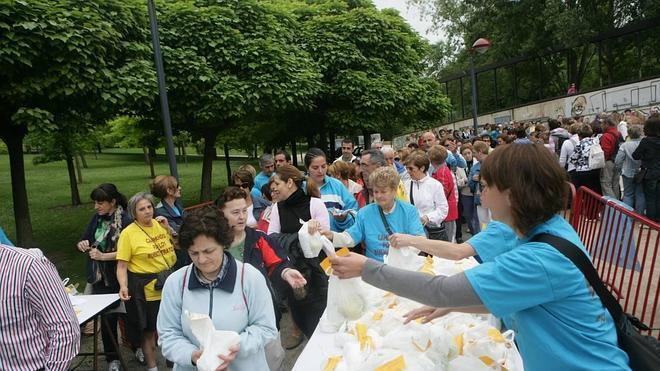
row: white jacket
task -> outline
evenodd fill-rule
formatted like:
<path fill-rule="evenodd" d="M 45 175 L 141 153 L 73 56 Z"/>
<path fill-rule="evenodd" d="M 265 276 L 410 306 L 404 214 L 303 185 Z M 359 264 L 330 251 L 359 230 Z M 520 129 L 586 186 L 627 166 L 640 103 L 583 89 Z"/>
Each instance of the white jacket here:
<path fill-rule="evenodd" d="M 411 201 L 417 209 L 420 217 L 427 216 L 430 224 L 437 226 L 444 221 L 448 213 L 448 204 L 442 184 L 435 179 L 428 176 L 423 177 L 420 181 L 408 180 L 404 183 L 406 193 Z M 412 198 L 411 195 L 411 184 L 412 186 Z"/>

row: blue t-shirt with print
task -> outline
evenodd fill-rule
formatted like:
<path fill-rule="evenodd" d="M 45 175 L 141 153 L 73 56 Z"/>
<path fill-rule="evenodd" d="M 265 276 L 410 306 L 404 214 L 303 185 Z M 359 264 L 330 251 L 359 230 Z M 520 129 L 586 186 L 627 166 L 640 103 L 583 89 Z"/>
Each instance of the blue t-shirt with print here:
<path fill-rule="evenodd" d="M 535 370 L 629 370 L 627 354 L 617 346 L 617 336 L 612 318 L 596 295 L 590 291 L 584 277 L 577 267 L 552 246 L 537 242 L 528 242 L 531 237 L 540 233 L 548 233 L 568 240 L 586 251 L 577 234 L 567 222 L 558 215 L 533 229 L 526 238 L 520 239 L 516 248 L 465 272 L 473 288 L 487 309 L 496 316 L 503 318 L 506 326 L 516 331 L 516 338 L 526 369 Z"/>
<path fill-rule="evenodd" d="M 262 197 L 262 193 L 261 189 L 264 185 L 268 183 L 270 177 L 262 172 L 259 172 L 254 179 L 254 184 L 252 189 L 251 190 L 251 194 L 253 198 L 256 197 Z"/>
<path fill-rule="evenodd" d="M 345 231 L 351 236 L 356 243 L 364 241 L 366 246 L 365 251 L 365 255 L 370 258 L 383 262 L 383 257 L 388 253 L 389 247 L 388 235 L 380 215 L 378 204 L 374 203 L 367 205 L 358 211 L 355 223 Z M 396 199 L 394 208 L 390 213 L 386 213 L 385 217 L 393 233 L 403 233 L 413 235 L 425 235 L 424 229 L 420 221 L 416 207 L 411 204 Z"/>
<path fill-rule="evenodd" d="M 516 234 L 511 227 L 504 223 L 498 221 L 492 220 L 478 233 L 466 241 L 475 251 L 478 256 L 485 262 L 493 261 L 496 257 L 509 251 L 516 247 L 519 242 Z"/>

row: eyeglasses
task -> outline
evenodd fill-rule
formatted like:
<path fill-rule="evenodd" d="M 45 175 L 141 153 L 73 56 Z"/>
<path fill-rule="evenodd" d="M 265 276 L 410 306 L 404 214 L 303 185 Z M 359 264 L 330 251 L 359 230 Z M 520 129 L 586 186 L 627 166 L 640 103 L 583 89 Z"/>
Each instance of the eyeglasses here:
<path fill-rule="evenodd" d="M 243 182 L 239 184 L 235 184 L 235 186 L 242 188 L 249 188 L 249 183 L 245 182 Z"/>

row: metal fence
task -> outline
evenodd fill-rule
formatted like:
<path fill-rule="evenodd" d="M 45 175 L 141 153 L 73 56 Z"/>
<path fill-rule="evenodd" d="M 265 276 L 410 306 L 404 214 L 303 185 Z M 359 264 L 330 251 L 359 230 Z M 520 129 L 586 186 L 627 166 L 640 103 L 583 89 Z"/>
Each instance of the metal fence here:
<path fill-rule="evenodd" d="M 571 224 L 580 237 L 591 257 L 594 265 L 602 280 L 619 300 L 625 312 L 632 314 L 653 330 L 648 332 L 660 339 L 660 318 L 658 305 L 660 289 L 660 266 L 658 266 L 658 258 L 660 225 L 633 211 L 626 205 L 616 200 L 604 197 L 586 187 L 581 187 L 574 198 L 571 216 Z"/>

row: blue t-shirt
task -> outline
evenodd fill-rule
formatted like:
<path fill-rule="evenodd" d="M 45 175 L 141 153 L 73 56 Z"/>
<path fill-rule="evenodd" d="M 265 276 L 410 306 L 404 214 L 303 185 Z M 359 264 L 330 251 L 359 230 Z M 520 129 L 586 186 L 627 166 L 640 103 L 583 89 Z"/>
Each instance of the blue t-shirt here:
<path fill-rule="evenodd" d="M 487 224 L 486 228 L 470 238 L 467 242 L 475 251 L 484 262 L 489 262 L 494 260 L 498 256 L 510 251 L 516 247 L 519 242 L 516 234 L 511 227 L 504 223 L 493 220 Z"/>
<path fill-rule="evenodd" d="M 14 246 L 13 244 L 6 235 L 3 229 L 0 226 L 0 244 L 2 244 L 8 246 Z"/>
<path fill-rule="evenodd" d="M 498 317 L 502 317 L 507 327 L 516 331 L 516 338 L 526 369 L 536 370 L 628 370 L 628 358 L 625 352 L 618 348 L 616 332 L 612 318 L 602 304 L 598 296 L 591 292 L 583 275 L 575 265 L 552 246 L 537 242 L 528 242 L 529 238 L 522 238 L 514 249 L 465 272 L 466 276 L 477 294 L 488 310 Z M 555 216 L 530 232 L 530 237 L 540 233 L 547 233 L 564 238 L 585 250 L 577 234 L 561 216 Z"/>
<path fill-rule="evenodd" d="M 267 184 L 269 180 L 269 176 L 265 175 L 262 171 L 256 175 L 256 176 L 254 180 L 254 185 L 250 192 L 253 198 L 256 197 L 262 197 L 262 193 L 261 189 L 263 185 Z"/>
<path fill-rule="evenodd" d="M 367 205 L 358 211 L 355 223 L 348 229 L 344 232 L 348 232 L 356 243 L 363 241 L 365 242 L 365 255 L 370 258 L 383 262 L 383 257 L 388 253 L 389 247 L 388 235 L 380 215 L 379 206 L 375 203 Z M 420 220 L 416 207 L 411 204 L 396 199 L 394 209 L 391 213 L 384 215 L 393 233 L 401 233 L 424 236 L 425 232 Z"/>
<path fill-rule="evenodd" d="M 353 225 L 355 212 L 358 208 L 357 202 L 354 197 L 340 181 L 326 175 L 324 179 L 324 183 L 320 188 L 321 198 L 328 209 L 333 209 L 344 211 L 349 211 L 344 220 L 340 222 L 335 219 L 331 212 L 329 213 L 330 227 L 332 231 L 341 232 Z"/>

